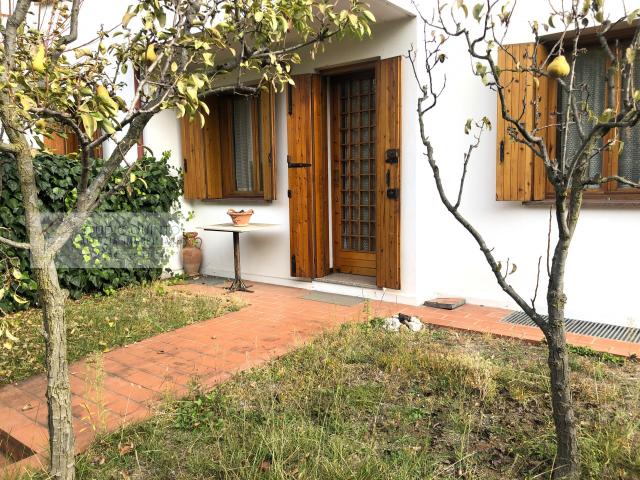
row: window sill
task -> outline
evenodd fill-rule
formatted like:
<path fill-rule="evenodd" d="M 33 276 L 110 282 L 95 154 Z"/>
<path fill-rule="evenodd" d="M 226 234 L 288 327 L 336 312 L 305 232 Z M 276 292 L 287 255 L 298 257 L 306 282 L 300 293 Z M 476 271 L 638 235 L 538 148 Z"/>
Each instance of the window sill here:
<path fill-rule="evenodd" d="M 627 208 L 632 209 L 640 208 L 640 199 L 618 199 L 608 197 L 610 198 L 585 198 L 583 201 L 583 207 L 590 208 L 608 208 L 623 209 Z M 555 200 L 551 199 L 547 199 L 543 200 L 522 202 L 523 205 L 527 207 L 543 207 L 547 208 L 555 205 Z"/>
<path fill-rule="evenodd" d="M 249 197 L 239 197 L 228 197 L 218 198 L 202 199 L 201 202 L 212 203 L 243 203 L 247 204 L 252 203 L 263 203 L 268 204 L 272 203 L 272 200 L 265 200 L 263 196 Z"/>

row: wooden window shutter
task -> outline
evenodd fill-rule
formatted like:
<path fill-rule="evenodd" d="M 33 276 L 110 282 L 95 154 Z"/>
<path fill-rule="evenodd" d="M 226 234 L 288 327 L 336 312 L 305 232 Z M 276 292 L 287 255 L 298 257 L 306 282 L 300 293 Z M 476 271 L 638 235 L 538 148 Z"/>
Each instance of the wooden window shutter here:
<path fill-rule="evenodd" d="M 500 50 L 498 54 L 498 66 L 502 72 L 500 79 L 504 86 L 505 106 L 510 115 L 521 120 L 528 129 L 539 128 L 553 124 L 550 118 L 555 109 L 556 84 L 545 77 L 540 78 L 537 86 L 531 74 L 515 72 L 518 64 L 530 66 L 535 44 L 531 43 L 508 45 L 506 51 Z M 496 200 L 501 201 L 521 201 L 542 200 L 545 196 L 545 175 L 543 161 L 525 144 L 514 141 L 509 132 L 509 126 L 503 118 L 499 97 L 497 101 L 496 184 Z M 555 146 L 555 131 L 551 126 L 535 133 L 547 137 L 548 145 Z M 542 63 L 546 55 L 544 47 L 538 46 L 538 63 Z M 538 113 L 534 107 L 534 101 L 539 101 Z"/>
<path fill-rule="evenodd" d="M 203 129 L 200 124 L 198 118 L 190 119 L 184 116 L 181 121 L 181 129 L 184 181 L 184 198 L 190 200 L 206 198 L 207 182 L 205 168 L 205 154 Z"/>
<path fill-rule="evenodd" d="M 61 155 L 68 155 L 79 151 L 80 147 L 77 135 L 66 128 L 66 138 L 56 133 L 52 133 L 50 137 L 44 137 L 44 144 L 45 148 L 54 154 Z M 103 158 L 103 151 L 102 144 L 94 148 L 92 157 L 96 158 Z M 103 134 L 99 130 L 94 133 L 94 139 L 96 139 Z"/>
<path fill-rule="evenodd" d="M 325 276 L 329 271 L 328 205 L 326 200 L 328 193 L 328 159 L 326 153 L 326 81 L 318 74 L 305 74 L 292 77 L 296 85 L 288 87 L 287 100 L 287 125 L 288 143 L 287 158 L 288 170 L 290 229 L 291 276 L 296 277 L 313 278 Z"/>
<path fill-rule="evenodd" d="M 400 259 L 400 233 L 401 191 L 400 187 L 401 171 L 401 89 L 402 73 L 401 69 L 402 57 L 394 57 L 380 61 L 377 70 L 377 145 L 376 164 L 377 190 L 376 235 L 378 244 L 376 261 L 377 267 L 377 286 L 382 287 L 401 289 Z"/>
<path fill-rule="evenodd" d="M 222 125 L 227 122 L 226 111 L 223 107 L 224 99 L 217 96 L 212 96 L 205 101 L 209 109 L 209 115 L 205 114 L 205 124 L 202 131 L 204 146 L 203 150 L 204 158 L 202 166 L 200 169 L 205 178 L 206 185 L 205 190 L 205 198 L 210 199 L 219 199 L 223 197 L 222 176 L 222 157 L 223 153 L 221 140 L 222 136 L 221 131 Z"/>
<path fill-rule="evenodd" d="M 44 143 L 45 149 L 56 155 L 67 155 L 78 151 L 79 145 L 77 135 L 70 131 L 65 131 L 66 138 L 54 132 L 50 133 L 50 137 L 44 137 Z"/>
<path fill-rule="evenodd" d="M 261 130 L 260 143 L 260 156 L 262 164 L 263 185 L 264 199 L 270 201 L 276 199 L 276 150 L 275 127 L 275 93 L 272 87 L 267 90 L 261 91 L 259 99 L 259 106 L 260 117 L 258 120 Z"/>

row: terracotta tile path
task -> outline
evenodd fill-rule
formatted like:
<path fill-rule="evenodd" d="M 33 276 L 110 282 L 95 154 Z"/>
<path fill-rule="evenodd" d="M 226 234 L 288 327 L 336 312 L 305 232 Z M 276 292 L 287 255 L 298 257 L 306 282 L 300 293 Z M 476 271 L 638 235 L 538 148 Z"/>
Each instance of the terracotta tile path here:
<path fill-rule="evenodd" d="M 239 311 L 173 331 L 106 353 L 102 357 L 102 367 L 81 360 L 71 365 L 74 416 L 78 452 L 86 449 L 99 431 L 113 431 L 125 424 L 142 420 L 150 415 L 153 405 L 169 395 L 184 396 L 195 376 L 203 387 L 210 387 L 239 371 L 260 365 L 296 347 L 327 329 L 342 323 L 364 319 L 363 304 L 350 307 L 339 306 L 301 299 L 308 291 L 265 284 L 255 284 L 253 293 L 238 294 L 249 304 Z M 22 467 L 36 467 L 45 461 L 48 446 L 46 425 L 45 378 L 40 375 L 27 380 L 0 388 L 0 436 L 3 432 L 38 453 L 4 469 L 6 473 Z M 371 314 L 381 316 L 400 311 L 420 317 L 424 322 L 440 326 L 518 338 L 528 341 L 539 341 L 543 336 L 536 328 L 500 323 L 510 311 L 468 304 L 452 311 L 379 302 L 370 303 Z M 621 355 L 640 355 L 640 345 L 573 334 L 568 334 L 570 343 Z M 216 295 L 224 293 L 218 286 L 186 285 L 174 288 L 197 294 Z"/>

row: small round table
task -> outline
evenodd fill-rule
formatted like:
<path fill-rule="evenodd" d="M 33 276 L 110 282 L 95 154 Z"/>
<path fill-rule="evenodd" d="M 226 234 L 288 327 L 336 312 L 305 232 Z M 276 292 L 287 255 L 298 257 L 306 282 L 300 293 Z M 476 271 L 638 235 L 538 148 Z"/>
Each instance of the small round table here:
<path fill-rule="evenodd" d="M 272 224 L 255 223 L 244 226 L 238 226 L 231 223 L 224 223 L 222 224 L 209 225 L 202 228 L 206 231 L 229 232 L 233 234 L 234 262 L 234 272 L 235 276 L 230 286 L 225 288 L 232 292 L 237 291 L 250 292 L 251 285 L 246 285 L 242 279 L 241 275 L 240 256 L 240 249 L 239 234 L 258 231 L 275 227 L 278 225 Z"/>

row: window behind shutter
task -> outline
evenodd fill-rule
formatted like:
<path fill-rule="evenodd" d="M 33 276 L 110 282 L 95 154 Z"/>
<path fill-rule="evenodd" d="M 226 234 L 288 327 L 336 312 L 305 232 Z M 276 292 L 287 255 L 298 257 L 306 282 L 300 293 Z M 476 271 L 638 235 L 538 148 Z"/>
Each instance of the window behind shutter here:
<path fill-rule="evenodd" d="M 232 98 L 232 117 L 233 147 L 234 151 L 233 162 L 235 174 L 235 181 L 234 190 L 238 192 L 251 192 L 255 190 L 253 171 L 254 171 L 254 162 L 258 161 L 254 157 L 253 139 L 254 135 L 252 117 L 252 98 L 241 96 Z"/>
<path fill-rule="evenodd" d="M 515 71 L 519 65 L 527 66 L 531 64 L 535 43 L 507 45 L 508 53 L 501 49 L 498 54 L 498 66 L 501 71 L 500 80 L 504 86 L 505 108 L 512 117 L 520 118 L 529 130 L 544 127 L 554 123 L 550 120 L 555 109 L 556 83 L 541 77 L 537 87 L 532 75 Z M 543 163 L 528 146 L 513 140 L 509 132 L 510 125 L 503 119 L 499 97 L 497 103 L 496 199 L 500 201 L 528 201 L 545 199 L 545 177 Z M 555 157 L 555 128 L 549 127 L 537 132 L 538 135 L 544 136 L 550 149 L 551 158 Z M 546 54 L 545 49 L 539 45 L 538 56 L 538 63 L 542 63 Z M 539 106 L 537 114 L 532 103 L 539 99 Z"/>
<path fill-rule="evenodd" d="M 640 182 L 640 123 L 634 127 L 620 130 L 620 139 L 623 143 L 622 151 L 619 155 L 618 164 L 618 170 L 616 173 L 624 178 L 637 183 Z M 636 62 L 634 76 L 634 91 L 640 90 L 640 63 Z M 630 187 L 619 183 L 618 187 L 624 189 L 630 189 Z"/>
<path fill-rule="evenodd" d="M 591 49 L 577 57 L 575 64 L 574 81 L 575 88 L 574 97 L 580 106 L 586 104 L 591 112 L 603 112 L 606 107 L 606 88 L 605 73 L 607 66 L 607 58 L 605 53 L 601 48 Z M 559 134 L 560 152 L 566 147 L 567 158 L 572 158 L 577 154 L 582 142 L 576 123 L 571 121 L 566 133 Z M 588 173 L 589 177 L 595 177 L 602 174 L 604 157 L 603 152 L 599 152 L 598 154 L 590 158 Z M 595 120 L 590 121 L 588 113 L 584 112 L 579 118 L 580 122 L 586 126 L 595 125 Z M 561 89 L 559 99 L 561 108 L 567 105 L 568 98 L 565 92 Z M 602 147 L 603 141 L 599 138 L 598 147 Z M 573 64 L 573 58 L 568 58 L 569 62 Z"/>

